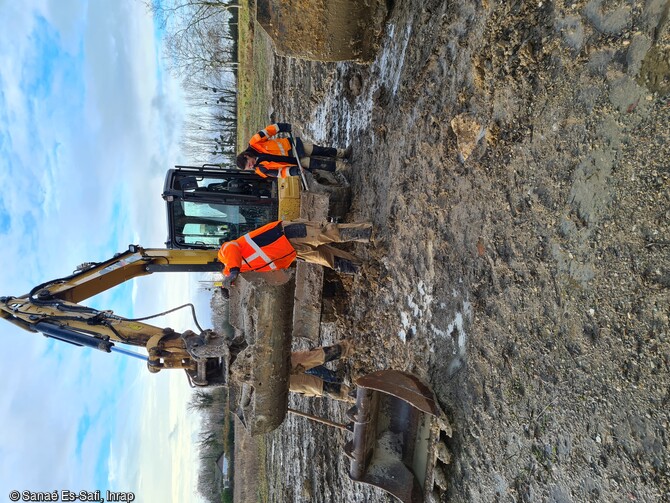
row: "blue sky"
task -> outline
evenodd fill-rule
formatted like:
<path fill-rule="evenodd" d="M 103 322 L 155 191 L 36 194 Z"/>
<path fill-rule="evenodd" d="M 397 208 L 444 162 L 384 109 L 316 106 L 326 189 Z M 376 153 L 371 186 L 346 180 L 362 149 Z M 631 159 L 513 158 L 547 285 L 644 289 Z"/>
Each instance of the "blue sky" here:
<path fill-rule="evenodd" d="M 41 282 L 70 274 L 81 262 L 106 260 L 132 243 L 161 248 L 166 236 L 164 206 L 160 196 L 164 171 L 172 165 L 187 162 L 177 151 L 183 114 L 180 89 L 161 68 L 159 31 L 140 0 L 89 2 L 82 0 L 0 0 L 0 99 L 0 261 L 0 295 L 22 295 Z M 140 501 L 198 501 L 193 495 L 197 464 L 192 446 L 198 420 L 186 413 L 185 403 L 190 394 L 183 372 L 150 375 L 141 361 L 61 344 L 3 323 L 0 329 L 3 351 L 0 393 L 0 501 L 12 490 L 103 490 L 135 491 Z M 197 278 L 181 276 L 143 278 L 98 296 L 87 304 L 126 316 L 142 316 L 162 311 L 197 297 L 205 307 L 208 299 L 197 291 Z M 193 327 L 189 319 L 179 315 L 155 323 L 181 330 Z M 209 314 L 200 307 L 200 324 L 209 325 Z"/>

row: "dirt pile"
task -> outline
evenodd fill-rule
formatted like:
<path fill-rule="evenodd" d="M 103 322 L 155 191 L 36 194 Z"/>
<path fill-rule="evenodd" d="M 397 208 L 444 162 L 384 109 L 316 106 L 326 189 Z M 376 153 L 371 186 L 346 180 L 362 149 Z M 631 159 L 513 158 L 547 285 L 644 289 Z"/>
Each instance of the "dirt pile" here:
<path fill-rule="evenodd" d="M 274 41 L 274 48 L 281 56 L 298 57 L 313 60 L 330 61 L 353 60 L 367 62 L 374 58 L 387 13 L 387 6 L 385 0 L 368 0 L 364 2 L 356 0 L 257 0 L 257 20 Z"/>
<path fill-rule="evenodd" d="M 314 63 L 285 58 L 276 58 L 273 107 L 279 119 L 303 125 L 304 136 L 330 144 L 354 144 L 351 220 L 371 220 L 377 234 L 373 246 L 357 245 L 355 252 L 368 260 L 362 274 L 340 284 L 347 294 L 338 305 L 323 341 L 352 336 L 360 344 L 359 356 L 345 368 L 353 376 L 386 367 L 412 371 L 431 383 L 454 425 L 453 458 L 445 501 L 552 501 L 670 501 L 669 435 L 670 387 L 670 99 L 668 95 L 669 2 L 622 0 L 512 2 L 415 0 L 397 3 L 390 13 L 380 51 L 372 65 Z M 273 474 L 271 501 L 387 501 L 376 491 L 353 489 L 346 476 L 341 435 L 291 418 L 273 435 L 266 465 Z M 462 163 L 451 120 L 465 113 L 485 128 L 486 140 Z M 292 398 L 292 406 L 341 418 L 343 407 Z"/>

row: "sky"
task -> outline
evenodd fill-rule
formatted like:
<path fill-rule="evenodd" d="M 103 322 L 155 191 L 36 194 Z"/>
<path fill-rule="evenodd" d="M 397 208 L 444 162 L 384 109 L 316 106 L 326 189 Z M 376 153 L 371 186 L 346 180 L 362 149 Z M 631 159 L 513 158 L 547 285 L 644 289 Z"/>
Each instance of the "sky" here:
<path fill-rule="evenodd" d="M 0 295 L 22 295 L 41 282 L 69 275 L 79 263 L 105 260 L 132 244 L 162 248 L 167 234 L 164 203 L 160 197 L 165 170 L 173 165 L 187 162 L 178 151 L 183 112 L 180 88 L 162 68 L 160 33 L 141 0 L 86 1 L 82 0 L 0 0 L 0 135 Z M 200 422 L 185 406 L 191 393 L 182 370 L 149 374 L 143 361 L 59 343 L 0 321 L 2 356 L 0 386 L 0 502 L 12 491 L 110 490 L 135 492 L 136 501 L 198 502 L 194 495 L 197 460 L 193 444 Z M 82 303 L 132 318 L 158 313 L 196 298 L 200 325 L 211 326 L 207 298 L 198 288 L 197 278 L 188 275 L 168 276 L 153 275 L 130 282 Z M 180 314 L 151 322 L 181 331 L 195 328 L 189 316 Z"/>

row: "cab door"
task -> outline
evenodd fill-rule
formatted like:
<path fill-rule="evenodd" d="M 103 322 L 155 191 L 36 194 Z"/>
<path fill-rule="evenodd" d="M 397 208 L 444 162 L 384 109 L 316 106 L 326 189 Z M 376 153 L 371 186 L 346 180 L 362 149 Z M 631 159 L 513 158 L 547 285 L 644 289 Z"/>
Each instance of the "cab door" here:
<path fill-rule="evenodd" d="M 278 200 L 276 183 L 270 179 L 263 179 L 252 173 L 238 170 L 231 170 L 179 166 L 174 169 L 170 169 L 166 175 L 163 197 L 167 205 L 168 239 L 165 245 L 169 248 L 194 249 L 217 248 L 224 242 L 235 239 L 248 232 L 277 219 L 278 213 Z"/>

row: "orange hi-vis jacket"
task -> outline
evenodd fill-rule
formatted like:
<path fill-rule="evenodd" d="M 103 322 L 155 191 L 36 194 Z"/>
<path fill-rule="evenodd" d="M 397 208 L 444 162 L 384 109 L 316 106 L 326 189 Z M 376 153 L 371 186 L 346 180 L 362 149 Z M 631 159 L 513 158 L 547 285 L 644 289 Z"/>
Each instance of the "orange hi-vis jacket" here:
<path fill-rule="evenodd" d="M 285 161 L 279 160 L 259 160 L 255 168 L 255 173 L 264 178 L 270 177 L 279 178 L 285 178 L 289 176 L 295 176 L 299 174 L 296 170 L 297 164 L 292 151 L 290 141 L 286 138 L 270 138 L 283 131 L 279 124 L 272 124 L 255 134 L 251 139 L 249 143 L 250 147 L 261 155 L 266 154 L 270 156 L 277 156 L 286 157 Z"/>
<path fill-rule="evenodd" d="M 284 234 L 283 230 L 282 221 L 275 221 L 246 234 L 235 240 L 224 243 L 219 250 L 218 258 L 225 266 L 223 273 L 227 276 L 233 269 L 240 272 L 259 271 L 270 271 L 288 268 L 296 257 L 296 252 Z"/>

